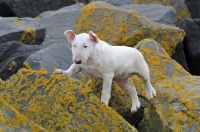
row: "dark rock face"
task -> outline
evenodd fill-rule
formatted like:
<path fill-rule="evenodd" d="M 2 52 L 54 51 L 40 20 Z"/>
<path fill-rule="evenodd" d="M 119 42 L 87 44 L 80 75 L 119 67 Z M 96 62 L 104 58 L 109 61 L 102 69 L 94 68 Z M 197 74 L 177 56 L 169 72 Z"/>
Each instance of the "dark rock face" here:
<path fill-rule="evenodd" d="M 46 29 L 40 24 L 33 19 L 31 18 L 18 18 L 14 17 L 6 18 L 0 17 L 0 44 L 3 43 L 10 41 L 17 41 L 21 42 L 25 44 L 36 44 L 40 45 L 43 41 L 45 37 L 46 31 Z"/>
<path fill-rule="evenodd" d="M 185 2 L 191 14 L 192 18 L 200 18 L 200 7 L 199 9 L 200 5 L 200 1 L 196 0 L 185 0 Z"/>
<path fill-rule="evenodd" d="M 184 45 L 181 41 L 177 46 L 175 50 L 175 52 L 172 56 L 172 58 L 178 62 L 179 64 L 183 66 L 183 68 L 185 68 L 189 73 L 190 71 L 190 70 L 187 63 L 184 50 Z"/>
<path fill-rule="evenodd" d="M 6 43 L 0 44 L 0 78 L 4 80 L 8 79 L 11 75 L 15 74 L 17 71 L 23 67 L 23 63 L 29 55 L 41 49 L 42 47 L 43 46 L 35 45 L 26 45 L 16 41 L 11 41 Z"/>
<path fill-rule="evenodd" d="M 75 4 L 75 0 L 0 0 L 0 7 L 4 7 L 5 8 L 0 8 L 0 16 L 9 16 L 26 17 L 35 17 L 39 15 L 41 13 L 48 10 L 55 10 L 65 6 L 69 6 L 70 5 Z"/>
<path fill-rule="evenodd" d="M 188 64 L 188 66 L 190 70 L 191 74 L 196 75 L 200 75 L 200 43 L 200 19 L 190 19 L 188 18 L 183 21 L 181 25 L 181 28 L 185 30 L 186 34 L 186 35 L 183 42 L 184 43 L 186 59 Z"/>

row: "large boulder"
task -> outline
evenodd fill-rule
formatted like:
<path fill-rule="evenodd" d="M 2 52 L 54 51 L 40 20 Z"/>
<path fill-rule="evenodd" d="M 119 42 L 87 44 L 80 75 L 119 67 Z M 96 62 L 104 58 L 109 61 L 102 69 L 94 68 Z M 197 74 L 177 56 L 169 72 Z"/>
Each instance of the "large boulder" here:
<path fill-rule="evenodd" d="M 200 43 L 200 19 L 192 19 L 188 18 L 183 21 L 180 27 L 181 28 L 186 31 L 186 35 L 183 42 L 184 46 L 185 56 L 186 54 L 186 59 L 188 66 L 190 70 L 190 73 L 194 75 L 200 75 Z"/>
<path fill-rule="evenodd" d="M 196 0 L 185 0 L 185 2 L 191 14 L 192 18 L 200 18 L 200 7 L 199 9 L 200 5 L 200 2 Z"/>
<path fill-rule="evenodd" d="M 119 6 L 120 7 L 127 10 L 132 10 L 139 13 L 139 14 L 148 18 L 156 22 L 169 25 L 174 25 L 177 20 L 176 16 L 177 12 L 176 11 L 173 7 L 169 6 L 166 6 L 158 4 L 131 4 L 127 5 Z"/>
<path fill-rule="evenodd" d="M 139 123 L 139 129 L 137 129 L 141 132 L 172 132 L 176 131 L 183 132 L 181 131 L 190 132 L 196 132 L 200 130 L 200 111 L 199 107 L 200 103 L 200 94 L 199 90 L 200 82 L 200 77 L 190 76 L 187 76 L 183 77 L 179 77 L 171 79 L 162 80 L 160 83 L 153 85 L 156 89 L 157 93 L 157 97 L 152 100 L 151 101 L 147 106 L 144 111 L 144 116 L 143 120 Z"/>
<path fill-rule="evenodd" d="M 39 15 L 41 13 L 45 11 L 52 10 L 56 10 L 60 8 L 74 4 L 78 2 L 87 3 L 88 3 L 88 0 L 33 0 L 0 0 L 0 16 L 7 17 L 13 16 L 20 17 L 35 17 Z"/>
<path fill-rule="evenodd" d="M 0 131 L 5 132 L 24 132 L 22 131 L 31 132 L 48 132 L 45 129 L 40 126 L 36 124 L 32 121 L 23 115 L 21 114 L 10 106 L 6 101 L 0 98 L 0 120 L 1 118 L 0 125 Z"/>
<path fill-rule="evenodd" d="M 191 15 L 184 1 L 182 0 L 134 0 L 134 3 L 137 4 L 160 4 L 168 6 L 172 6 L 176 9 L 177 13 L 177 20 L 176 25 L 179 26 L 182 20 L 184 20 L 186 18 L 191 18 Z"/>
<path fill-rule="evenodd" d="M 38 45 L 26 45 L 21 43 L 17 41 L 11 41 L 9 42 L 0 44 L 0 78 L 4 80 L 8 79 L 10 76 L 16 73 L 17 73 L 17 71 L 23 67 L 23 64 L 27 57 L 33 53 L 38 51 L 38 50 L 42 49 L 42 46 Z"/>
<path fill-rule="evenodd" d="M 83 6 L 82 4 L 75 4 L 75 5 L 64 7 L 60 9 L 53 12 L 51 11 L 47 11 L 43 13 L 39 16 L 36 18 L 37 22 L 42 24 L 46 29 L 46 34 L 44 42 L 43 41 L 42 45 L 48 46 L 55 43 L 68 43 L 66 38 L 64 35 L 64 31 L 68 30 L 69 29 L 73 29 L 75 25 L 76 21 L 77 18 Z"/>
<path fill-rule="evenodd" d="M 31 18 L 22 18 L 10 17 L 8 18 L 0 17 L 0 44 L 3 43 L 10 41 L 19 41 L 25 44 L 35 44 L 40 45 L 43 41 L 44 40 L 46 31 L 44 27 L 40 24 Z M 21 8 L 20 10 L 22 10 Z"/>
<path fill-rule="evenodd" d="M 76 22 L 75 31 L 75 33 L 78 33 L 87 32 L 91 30 L 99 36 L 99 38 L 113 45 L 121 45 L 132 46 L 136 45 L 139 41 L 145 38 L 152 38 L 159 42 L 165 49 L 169 54 L 171 56 L 177 44 L 182 41 L 185 35 L 184 31 L 176 27 L 169 26 L 153 22 L 153 21 L 135 12 L 121 9 L 113 6 L 104 2 L 93 2 L 83 7 L 81 12 Z"/>
<path fill-rule="evenodd" d="M 1 86 L 4 91 L 0 91 L 0 97 L 10 104 L 14 108 L 22 114 L 44 128 L 49 131 L 127 131 L 136 132 L 137 130 L 128 123 L 119 115 L 113 110 L 105 104 L 100 101 L 92 92 L 91 88 L 82 82 L 72 78 L 66 78 L 65 76 L 56 74 L 49 74 L 45 69 L 41 68 L 41 69 L 37 71 L 28 69 L 21 69 Z"/>

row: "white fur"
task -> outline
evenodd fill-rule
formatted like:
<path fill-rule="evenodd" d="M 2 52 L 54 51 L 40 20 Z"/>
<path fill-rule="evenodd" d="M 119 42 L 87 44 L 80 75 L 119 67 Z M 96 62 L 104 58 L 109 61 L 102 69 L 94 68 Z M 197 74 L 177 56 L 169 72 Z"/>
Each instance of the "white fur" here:
<path fill-rule="evenodd" d="M 155 96 L 156 96 L 156 92 L 152 86 L 150 82 L 149 68 L 142 55 L 137 49 L 124 46 L 112 46 L 103 41 L 99 40 L 97 36 L 90 30 L 89 34 L 83 33 L 76 36 L 72 30 L 69 30 L 64 33 L 69 41 L 72 45 L 73 62 L 81 60 L 81 64 L 75 64 L 77 63 L 72 64 L 68 70 L 64 71 L 62 69 L 58 69 L 53 73 L 60 73 L 65 75 L 69 77 L 78 73 L 82 70 L 84 70 L 90 75 L 94 77 L 103 79 L 103 86 L 101 98 L 101 101 L 108 104 L 110 97 L 111 89 L 111 85 L 113 80 L 117 82 L 119 86 L 127 92 L 131 97 L 132 101 L 132 105 L 131 112 L 136 112 L 140 107 L 140 102 L 139 102 L 136 90 L 133 86 L 130 85 L 129 81 L 129 77 L 133 75 L 133 74 L 137 74 L 140 78 L 142 78 L 146 87 L 147 92 L 147 97 L 149 100 Z"/>

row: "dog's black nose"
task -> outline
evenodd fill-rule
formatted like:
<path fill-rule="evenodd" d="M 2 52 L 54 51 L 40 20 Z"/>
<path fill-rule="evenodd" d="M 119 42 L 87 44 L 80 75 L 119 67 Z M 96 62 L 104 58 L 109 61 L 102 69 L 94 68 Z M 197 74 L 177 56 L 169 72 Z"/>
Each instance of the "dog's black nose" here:
<path fill-rule="evenodd" d="M 81 64 L 81 60 L 75 60 L 76 65 L 77 64 Z"/>

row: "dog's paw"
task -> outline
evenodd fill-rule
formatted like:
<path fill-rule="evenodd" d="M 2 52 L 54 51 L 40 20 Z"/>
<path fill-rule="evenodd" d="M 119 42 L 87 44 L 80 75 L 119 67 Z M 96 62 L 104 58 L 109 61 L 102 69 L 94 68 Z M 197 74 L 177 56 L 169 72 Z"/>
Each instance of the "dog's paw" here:
<path fill-rule="evenodd" d="M 156 92 L 154 88 L 151 88 L 149 91 L 148 90 L 146 95 L 148 100 L 149 100 L 156 96 Z"/>
<path fill-rule="evenodd" d="M 53 72 L 55 74 L 62 74 L 63 72 L 63 70 L 62 69 L 58 69 Z"/>
<path fill-rule="evenodd" d="M 131 110 L 131 113 L 135 113 L 140 107 L 140 103 L 137 99 L 137 101 L 133 102 Z"/>

